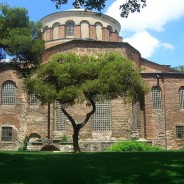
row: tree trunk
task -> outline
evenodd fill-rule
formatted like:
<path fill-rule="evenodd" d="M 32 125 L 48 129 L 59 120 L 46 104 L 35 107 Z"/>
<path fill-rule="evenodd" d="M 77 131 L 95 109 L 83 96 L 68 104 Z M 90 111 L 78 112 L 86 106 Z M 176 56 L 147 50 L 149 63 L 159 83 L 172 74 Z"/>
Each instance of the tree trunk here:
<path fill-rule="evenodd" d="M 80 149 L 78 141 L 79 132 L 80 128 L 79 130 L 78 127 L 76 127 L 74 128 L 73 139 L 73 143 L 74 153 L 80 153 L 81 152 Z"/>

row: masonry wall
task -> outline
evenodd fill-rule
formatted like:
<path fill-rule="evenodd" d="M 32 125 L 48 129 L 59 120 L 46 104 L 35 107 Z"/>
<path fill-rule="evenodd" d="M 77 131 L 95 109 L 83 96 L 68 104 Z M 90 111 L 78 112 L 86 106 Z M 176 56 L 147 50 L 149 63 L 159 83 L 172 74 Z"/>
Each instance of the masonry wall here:
<path fill-rule="evenodd" d="M 179 102 L 179 88 L 184 85 L 183 79 L 183 75 L 178 75 L 172 76 L 168 74 L 164 74 L 160 76 L 159 83 L 162 93 L 162 105 L 161 109 L 153 109 L 152 106 L 152 100 L 151 93 L 148 93 L 145 97 L 145 138 L 153 142 L 153 145 L 159 145 L 157 146 L 167 147 L 167 149 L 179 149 L 184 147 L 184 144 L 183 139 L 177 139 L 176 134 L 176 126 L 180 125 L 184 126 L 184 110 L 180 109 Z M 151 89 L 151 87 L 157 85 L 157 81 L 156 77 L 157 73 L 153 75 L 146 78 L 144 75 L 144 79 Z"/>
<path fill-rule="evenodd" d="M 11 150 L 15 150 L 19 147 L 26 135 L 28 136 L 32 133 L 38 133 L 41 137 L 45 137 L 46 135 L 46 126 L 44 125 L 47 125 L 46 121 L 47 121 L 45 112 L 43 107 L 39 107 L 35 109 L 31 109 L 29 103 L 29 99 L 23 89 L 23 81 L 21 75 L 18 71 L 19 70 L 10 64 L 3 64 L 5 65 L 1 65 L 0 74 L 0 88 L 1 94 L 0 94 L 2 97 L 2 87 L 3 83 L 9 80 L 14 82 L 16 86 L 16 104 L 14 105 L 3 105 L 1 99 L 0 108 L 0 149 L 7 150 L 5 149 Z M 7 142 L 3 142 L 1 138 L 2 136 L 2 127 L 12 127 L 12 141 Z"/>

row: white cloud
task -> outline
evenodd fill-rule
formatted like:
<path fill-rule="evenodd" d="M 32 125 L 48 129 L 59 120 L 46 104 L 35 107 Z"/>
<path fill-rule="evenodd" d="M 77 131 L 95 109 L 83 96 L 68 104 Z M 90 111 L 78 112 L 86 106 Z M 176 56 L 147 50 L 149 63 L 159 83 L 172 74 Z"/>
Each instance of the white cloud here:
<path fill-rule="evenodd" d="M 130 12 L 128 19 L 120 17 L 120 13 L 119 6 L 125 2 L 127 2 L 124 0 L 116 0 L 108 9 L 106 13 L 104 13 L 112 17 L 119 21 L 122 27 L 122 31 L 129 31 L 133 32 L 138 31 L 142 31 L 146 29 L 150 29 L 158 31 L 160 31 L 164 30 L 164 25 L 170 21 L 177 19 L 184 15 L 184 0 L 147 0 L 147 5 L 145 8 L 141 9 L 141 13 L 135 13 L 131 14 Z"/>
<path fill-rule="evenodd" d="M 142 53 L 140 54 L 144 57 L 150 57 L 156 52 L 158 48 L 162 48 L 171 50 L 175 49 L 173 45 L 169 43 L 164 43 L 149 33 L 150 29 L 157 32 L 164 31 L 164 27 L 168 22 L 181 18 L 184 14 L 184 0 L 147 0 L 147 5 L 145 8 L 141 9 L 141 13 L 130 13 L 128 19 L 120 17 L 120 13 L 119 6 L 127 1 L 125 0 L 116 0 L 108 9 L 106 13 L 104 13 L 114 18 L 120 22 L 121 26 L 121 33 L 120 33 L 126 42 L 128 42 L 134 47 Z M 126 37 L 126 33 L 131 36 L 124 38 L 125 35 Z"/>
<path fill-rule="evenodd" d="M 161 48 L 170 49 L 168 50 L 173 50 L 174 48 L 175 47 L 168 43 L 163 43 L 158 40 L 158 39 L 154 37 L 146 31 L 140 31 L 142 32 L 138 32 L 129 37 L 125 39 L 124 38 L 124 42 L 128 42 L 130 44 L 135 48 L 141 53 L 142 57 L 147 58 L 149 58 L 157 49 Z"/>

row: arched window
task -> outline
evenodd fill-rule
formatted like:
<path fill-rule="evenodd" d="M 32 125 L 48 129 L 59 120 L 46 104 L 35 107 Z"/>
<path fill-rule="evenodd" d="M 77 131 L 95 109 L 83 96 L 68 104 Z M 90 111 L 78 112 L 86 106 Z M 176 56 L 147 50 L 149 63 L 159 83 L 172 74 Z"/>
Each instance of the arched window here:
<path fill-rule="evenodd" d="M 57 22 L 55 23 L 54 23 L 52 27 L 53 31 L 53 39 L 58 39 L 59 37 L 59 25 L 61 25 Z"/>
<path fill-rule="evenodd" d="M 43 38 L 46 42 L 48 38 L 47 34 L 48 26 L 45 26 L 43 29 Z"/>
<path fill-rule="evenodd" d="M 97 40 L 102 40 L 102 27 L 103 27 L 101 23 L 97 22 L 95 23 L 96 29 Z"/>
<path fill-rule="evenodd" d="M 67 22 L 66 23 L 66 37 L 69 36 L 74 36 L 74 22 L 73 21 L 69 21 Z"/>
<path fill-rule="evenodd" d="M 89 38 L 89 22 L 87 21 L 81 21 L 80 26 L 81 24 L 81 38 Z"/>
<path fill-rule="evenodd" d="M 93 123 L 92 128 L 93 126 L 93 131 L 104 131 L 111 130 L 111 119 L 110 104 L 110 100 L 105 100 L 103 101 L 96 101 L 96 111 L 93 116 Z"/>
<path fill-rule="evenodd" d="M 160 87 L 156 86 L 155 86 L 153 87 L 152 88 L 152 93 L 151 91 L 152 95 L 152 105 L 153 109 L 161 109 L 161 91 Z"/>
<path fill-rule="evenodd" d="M 179 93 L 179 100 L 180 108 L 183 109 L 184 109 L 184 86 L 182 86 L 181 88 L 180 86 Z"/>
<path fill-rule="evenodd" d="M 15 105 L 16 103 L 16 87 L 14 82 L 12 81 L 5 81 L 2 86 L 2 105 Z"/>
<path fill-rule="evenodd" d="M 56 104 L 55 119 L 55 130 L 58 131 L 65 131 L 66 129 L 66 119 L 64 113 L 62 112 L 60 103 L 57 101 L 56 101 L 55 105 Z"/>

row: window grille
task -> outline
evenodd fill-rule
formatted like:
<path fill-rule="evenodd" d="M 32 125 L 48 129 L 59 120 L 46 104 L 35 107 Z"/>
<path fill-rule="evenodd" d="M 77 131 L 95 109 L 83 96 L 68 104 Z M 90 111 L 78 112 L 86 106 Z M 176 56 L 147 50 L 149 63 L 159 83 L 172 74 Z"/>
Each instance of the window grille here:
<path fill-rule="evenodd" d="M 56 100 L 56 105 L 55 120 L 55 127 L 56 131 L 65 131 L 66 129 L 66 125 L 65 116 L 61 109 L 61 106 L 59 102 L 57 101 Z"/>
<path fill-rule="evenodd" d="M 176 138 L 180 139 L 184 139 L 184 126 L 176 126 Z"/>
<path fill-rule="evenodd" d="M 66 23 L 66 36 L 73 36 L 74 34 L 74 22 L 70 22 Z"/>
<path fill-rule="evenodd" d="M 38 100 L 35 95 L 35 93 L 31 93 L 30 96 L 30 105 L 37 105 L 38 104 Z"/>
<path fill-rule="evenodd" d="M 96 102 L 96 111 L 93 116 L 93 130 L 96 131 L 102 131 L 111 130 L 111 120 L 110 105 L 110 101 L 108 100 L 106 100 L 102 102 Z"/>
<path fill-rule="evenodd" d="M 16 87 L 14 82 L 12 81 L 8 81 L 4 82 L 4 83 L 2 87 L 2 104 L 5 105 L 15 105 L 16 103 Z"/>
<path fill-rule="evenodd" d="M 137 127 L 137 110 L 136 99 L 134 96 L 132 99 L 132 123 L 133 127 Z"/>
<path fill-rule="evenodd" d="M 1 141 L 12 141 L 12 127 L 2 127 Z"/>
<path fill-rule="evenodd" d="M 161 91 L 159 87 L 153 87 L 152 90 L 152 101 L 153 109 L 161 109 Z"/>
<path fill-rule="evenodd" d="M 183 109 L 184 109 L 184 87 L 181 87 L 179 91 L 179 100 L 180 108 Z"/>

